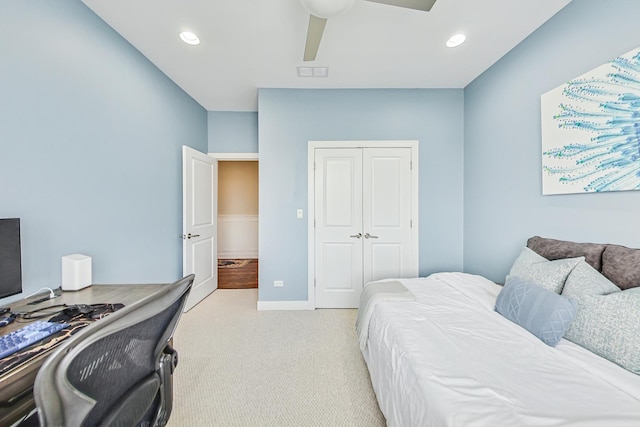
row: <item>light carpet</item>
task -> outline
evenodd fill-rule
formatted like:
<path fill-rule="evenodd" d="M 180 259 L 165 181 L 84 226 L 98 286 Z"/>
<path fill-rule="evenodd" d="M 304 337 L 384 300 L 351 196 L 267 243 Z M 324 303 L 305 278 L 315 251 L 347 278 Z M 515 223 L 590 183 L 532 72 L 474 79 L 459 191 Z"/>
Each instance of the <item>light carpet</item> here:
<path fill-rule="evenodd" d="M 224 289 L 216 291 L 188 312 L 183 314 L 174 337 L 174 344 L 179 354 L 179 363 L 174 376 L 174 405 L 168 427 L 197 426 L 334 426 L 365 427 L 386 426 L 385 420 L 378 407 L 365 364 L 359 349 L 354 327 L 357 309 L 321 309 L 313 311 L 256 311 L 258 289 Z"/>

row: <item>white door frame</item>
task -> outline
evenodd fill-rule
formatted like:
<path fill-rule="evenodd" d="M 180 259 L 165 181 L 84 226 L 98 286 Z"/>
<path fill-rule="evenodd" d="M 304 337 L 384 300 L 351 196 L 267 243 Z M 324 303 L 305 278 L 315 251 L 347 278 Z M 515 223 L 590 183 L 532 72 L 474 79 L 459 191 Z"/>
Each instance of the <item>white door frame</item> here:
<path fill-rule="evenodd" d="M 315 209 L 314 184 L 315 174 L 314 168 L 315 150 L 319 148 L 380 148 L 384 147 L 395 148 L 411 148 L 411 155 L 412 205 L 411 209 L 412 223 L 412 252 L 415 257 L 415 265 L 419 266 L 419 256 L 418 252 L 419 244 L 419 233 L 418 214 L 419 196 L 418 185 L 419 181 L 418 154 L 419 141 L 415 140 L 396 140 L 368 141 L 308 141 L 308 256 L 308 309 L 312 310 L 316 309 L 315 302 Z"/>
<path fill-rule="evenodd" d="M 211 151 L 208 155 L 220 161 L 256 161 L 260 159 L 258 153 L 211 153 Z"/>
<path fill-rule="evenodd" d="M 185 223 L 187 215 L 187 192 L 185 187 L 184 176 L 186 168 L 185 164 L 186 152 L 191 152 L 198 156 L 198 154 L 209 157 L 217 162 L 220 161 L 253 161 L 258 160 L 258 153 L 209 153 L 205 154 L 187 146 L 183 146 L 182 150 L 183 174 L 183 239 L 185 239 L 184 233 L 188 233 L 185 229 Z M 190 309 L 208 294 L 197 295 L 197 292 L 191 292 L 190 297 L 185 306 L 185 312 Z M 212 269 L 216 269 L 212 273 L 215 277 L 215 289 L 217 289 L 217 245 L 215 245 L 214 252 L 211 260 L 213 264 Z M 183 243 L 183 275 L 192 272 L 190 267 L 186 266 L 186 239 Z M 216 210 L 215 214 L 216 218 L 215 223 L 217 228 L 217 188 L 211 188 L 216 198 L 214 205 Z M 217 184 L 217 165 L 216 167 L 216 186 Z M 214 237 L 217 239 L 217 229 Z"/>
<path fill-rule="evenodd" d="M 209 152 L 208 156 L 215 158 L 218 162 L 225 161 L 259 161 L 259 153 L 251 152 L 253 153 L 215 153 Z M 215 255 L 216 259 L 216 264 L 217 262 L 218 256 L 217 252 Z M 259 258 L 259 251 L 257 255 Z M 258 280 L 258 287 L 260 286 Z M 259 216 L 258 219 L 259 222 Z"/>

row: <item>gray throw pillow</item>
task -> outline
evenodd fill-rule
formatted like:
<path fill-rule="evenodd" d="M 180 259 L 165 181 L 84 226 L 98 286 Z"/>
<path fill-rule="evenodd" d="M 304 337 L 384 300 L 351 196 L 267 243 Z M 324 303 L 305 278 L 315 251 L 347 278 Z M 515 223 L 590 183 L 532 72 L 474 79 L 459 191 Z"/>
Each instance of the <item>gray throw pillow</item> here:
<path fill-rule="evenodd" d="M 516 276 L 530 281 L 544 288 L 559 294 L 562 290 L 566 279 L 571 271 L 579 262 L 584 261 L 584 257 L 562 259 L 551 261 L 548 260 L 527 247 L 523 247 L 522 251 L 512 266 L 506 281 L 512 276 Z"/>
<path fill-rule="evenodd" d="M 576 303 L 569 299 L 524 279 L 511 275 L 498 295 L 496 302 L 495 310 L 506 318 L 526 329 L 549 346 L 555 347 L 562 337 L 572 321 L 576 313 Z"/>
<path fill-rule="evenodd" d="M 549 260 L 553 260 L 567 258 L 573 258 L 581 256 L 585 256 L 585 261 L 600 272 L 602 268 L 602 256 L 607 244 L 587 243 L 580 243 L 568 241 L 552 239 L 535 236 L 528 239 L 527 246 L 535 252 Z"/>
<path fill-rule="evenodd" d="M 629 289 L 622 291 L 604 276 L 585 263 L 579 263 L 568 277 L 562 294 L 575 300 L 578 305 L 575 319 L 565 334 L 565 338 L 615 363 L 636 374 L 640 374 L 640 288 Z"/>
<path fill-rule="evenodd" d="M 603 256 L 602 274 L 622 289 L 627 289 L 640 286 L 640 249 L 633 249 L 618 245 L 608 245 L 604 251 Z"/>

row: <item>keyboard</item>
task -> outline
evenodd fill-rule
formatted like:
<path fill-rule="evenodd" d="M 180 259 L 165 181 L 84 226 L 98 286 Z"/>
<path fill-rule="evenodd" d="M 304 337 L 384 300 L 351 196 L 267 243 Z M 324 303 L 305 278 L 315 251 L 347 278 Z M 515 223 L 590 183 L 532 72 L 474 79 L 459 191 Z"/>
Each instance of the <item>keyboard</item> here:
<path fill-rule="evenodd" d="M 68 326 L 66 323 L 57 323 L 45 321 L 36 321 L 26 325 L 19 329 L 4 335 L 0 336 L 0 359 L 11 355 L 22 349 L 27 347 L 32 344 L 36 343 Z"/>

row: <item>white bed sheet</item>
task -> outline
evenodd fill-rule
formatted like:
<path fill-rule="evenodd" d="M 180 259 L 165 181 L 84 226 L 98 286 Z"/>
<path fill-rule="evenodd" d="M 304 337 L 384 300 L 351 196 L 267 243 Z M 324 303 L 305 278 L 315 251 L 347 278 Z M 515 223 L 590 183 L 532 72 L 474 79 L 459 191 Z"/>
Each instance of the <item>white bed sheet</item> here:
<path fill-rule="evenodd" d="M 548 346 L 527 331 L 494 311 L 495 299 L 500 290 L 499 286 L 483 277 L 461 273 L 438 273 L 425 278 L 400 280 L 416 297 L 416 302 L 386 302 L 377 304 L 371 319 L 367 346 L 363 352 L 379 404 L 389 426 L 407 427 L 484 426 L 551 426 L 640 427 L 640 377 L 564 339 L 554 348 Z"/>

